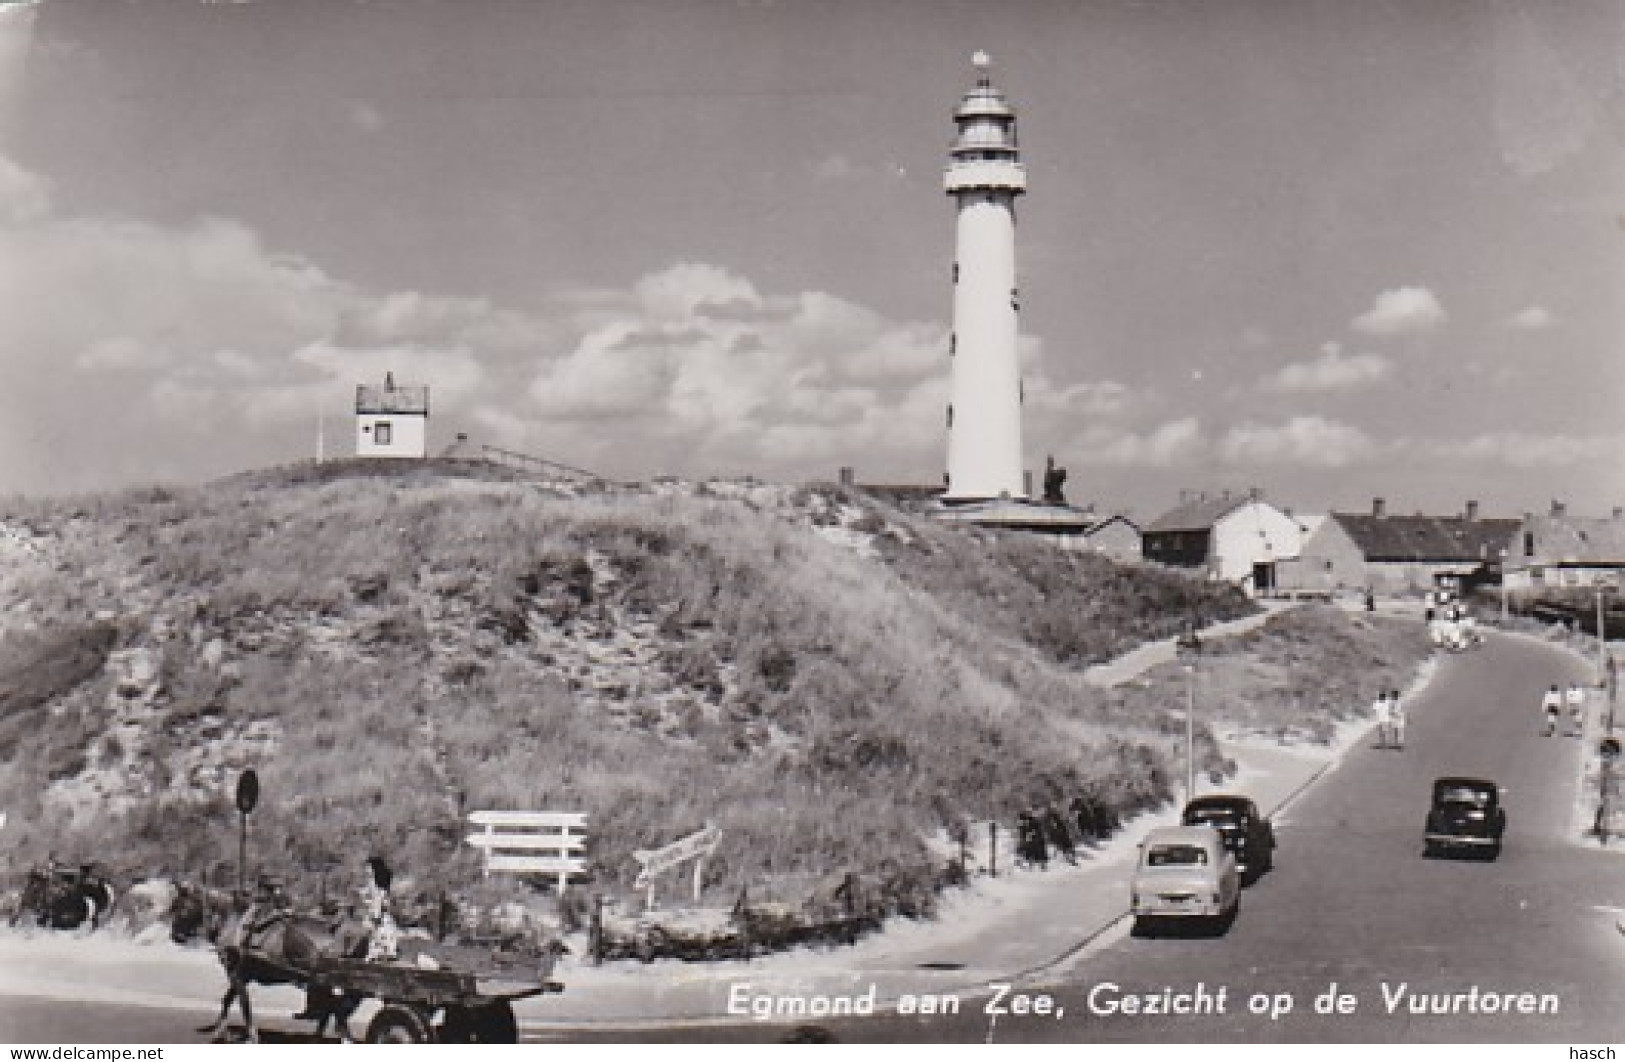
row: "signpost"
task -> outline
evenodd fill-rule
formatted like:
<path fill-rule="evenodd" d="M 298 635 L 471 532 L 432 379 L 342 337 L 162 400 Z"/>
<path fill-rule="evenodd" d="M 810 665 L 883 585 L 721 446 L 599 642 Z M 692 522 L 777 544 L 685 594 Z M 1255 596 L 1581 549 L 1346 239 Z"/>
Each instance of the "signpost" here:
<path fill-rule="evenodd" d="M 1197 674 L 1197 664 L 1201 649 L 1201 641 L 1193 624 L 1190 630 L 1176 641 L 1176 655 L 1182 660 L 1187 671 L 1186 751 L 1186 801 L 1195 797 L 1194 732 L 1195 689 Z"/>
<path fill-rule="evenodd" d="M 642 865 L 633 887 L 646 889 L 646 908 L 654 909 L 654 878 L 690 859 L 695 859 L 693 882 L 694 903 L 698 904 L 701 897 L 705 859 L 714 854 L 721 837 L 720 830 L 713 824 L 708 824 L 705 828 L 664 847 L 652 850 L 634 850 L 633 855 Z"/>
<path fill-rule="evenodd" d="M 1600 575 L 1593 581 L 1596 592 L 1598 659 L 1597 670 L 1597 684 L 1599 688 L 1606 685 L 1608 678 L 1606 633 L 1605 626 L 1605 594 L 1615 588 L 1612 579 Z"/>
<path fill-rule="evenodd" d="M 238 892 L 240 896 L 246 895 L 246 854 L 248 817 L 256 806 L 259 794 L 259 785 L 256 772 L 250 767 L 240 775 L 235 792 L 235 801 L 240 817 L 239 855 L 238 866 Z"/>

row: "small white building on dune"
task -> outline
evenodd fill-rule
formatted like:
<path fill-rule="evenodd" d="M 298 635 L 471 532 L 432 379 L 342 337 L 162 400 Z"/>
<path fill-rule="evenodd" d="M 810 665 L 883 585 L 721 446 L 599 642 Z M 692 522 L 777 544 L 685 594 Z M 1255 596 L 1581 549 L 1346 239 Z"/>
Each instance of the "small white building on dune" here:
<path fill-rule="evenodd" d="M 356 456 L 375 458 L 425 458 L 428 452 L 429 389 L 425 386 L 396 386 L 392 373 L 387 373 L 382 388 L 359 384 L 356 396 Z"/>

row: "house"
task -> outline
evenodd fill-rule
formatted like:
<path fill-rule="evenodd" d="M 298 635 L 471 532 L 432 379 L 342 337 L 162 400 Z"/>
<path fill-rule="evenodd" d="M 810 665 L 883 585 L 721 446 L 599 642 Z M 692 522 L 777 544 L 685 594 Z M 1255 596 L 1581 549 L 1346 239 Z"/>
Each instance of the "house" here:
<path fill-rule="evenodd" d="M 1390 515 L 1382 498 L 1376 498 L 1369 513 L 1328 513 L 1306 537 L 1298 558 L 1281 569 L 1283 589 L 1331 594 L 1370 590 L 1387 594 L 1432 589 L 1441 579 L 1467 580 L 1498 567 L 1518 532 L 1520 520 L 1481 518 L 1477 502 L 1468 501 L 1462 516 Z"/>
<path fill-rule="evenodd" d="M 1505 567 L 1506 586 L 1510 589 L 1537 589 L 1553 587 L 1593 587 L 1600 581 L 1620 586 L 1625 570 L 1625 510 L 1616 508 L 1607 519 L 1570 516 L 1564 503 L 1554 502 L 1546 515 L 1527 514 L 1518 526 L 1516 540 L 1508 554 Z"/>
<path fill-rule="evenodd" d="M 1142 555 L 1142 532 L 1139 526 L 1124 514 L 1114 514 L 1091 524 L 1083 534 L 1084 547 L 1112 559 L 1125 562 L 1140 560 Z"/>
<path fill-rule="evenodd" d="M 358 385 L 356 397 L 356 457 L 424 458 L 428 450 L 429 389 L 425 386 L 396 387 L 392 373 L 387 374 L 382 388 Z"/>
<path fill-rule="evenodd" d="M 1142 555 L 1146 560 L 1173 566 L 1204 569 L 1210 578 L 1237 583 L 1251 593 L 1264 593 L 1277 587 L 1277 565 L 1297 556 L 1302 545 L 1303 527 L 1292 515 L 1265 501 L 1258 490 L 1242 495 L 1222 494 L 1217 497 L 1187 493 L 1180 505 L 1154 520 L 1142 533 Z"/>

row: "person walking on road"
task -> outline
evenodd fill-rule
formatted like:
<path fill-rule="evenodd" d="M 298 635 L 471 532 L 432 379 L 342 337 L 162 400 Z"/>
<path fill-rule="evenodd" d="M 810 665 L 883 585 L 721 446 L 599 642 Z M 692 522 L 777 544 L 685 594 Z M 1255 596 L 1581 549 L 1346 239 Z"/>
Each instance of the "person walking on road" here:
<path fill-rule="evenodd" d="M 1392 710 L 1387 691 L 1383 690 L 1378 693 L 1373 706 L 1373 710 L 1377 723 L 1377 748 L 1389 748 L 1390 734 L 1392 722 Z"/>
<path fill-rule="evenodd" d="M 1587 696 L 1584 690 L 1578 682 L 1571 682 L 1565 695 L 1565 700 L 1569 714 L 1569 736 L 1579 737 L 1583 735 L 1586 702 Z"/>
<path fill-rule="evenodd" d="M 1388 692 L 1387 697 L 1389 708 L 1390 725 L 1393 741 L 1393 747 L 1397 749 L 1403 749 L 1405 740 L 1406 715 L 1404 707 L 1400 699 L 1399 691 L 1395 689 Z"/>
<path fill-rule="evenodd" d="M 1563 695 L 1557 684 L 1552 684 L 1543 695 L 1541 701 L 1541 710 L 1545 720 L 1544 736 L 1551 736 L 1555 733 L 1564 702 Z"/>

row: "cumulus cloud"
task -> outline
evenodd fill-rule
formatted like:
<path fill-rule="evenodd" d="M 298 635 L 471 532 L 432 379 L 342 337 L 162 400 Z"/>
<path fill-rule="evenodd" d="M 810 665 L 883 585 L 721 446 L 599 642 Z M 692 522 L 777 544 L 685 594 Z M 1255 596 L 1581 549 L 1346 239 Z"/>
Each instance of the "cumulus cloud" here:
<path fill-rule="evenodd" d="M 1532 305 L 1522 310 L 1508 320 L 1508 326 L 1519 330 L 1534 331 L 1550 328 L 1555 322 L 1553 315 L 1544 307 L 1537 305 Z"/>
<path fill-rule="evenodd" d="M 1424 333 L 1442 326 L 1447 320 L 1447 315 L 1434 294 L 1425 287 L 1401 287 L 1384 291 L 1378 295 L 1372 308 L 1352 321 L 1352 325 L 1356 330 L 1372 335 L 1387 336 Z"/>
<path fill-rule="evenodd" d="M 331 276 L 309 260 L 268 250 L 251 228 L 230 219 L 206 218 L 173 227 L 116 217 L 62 217 L 53 212 L 43 180 L 0 158 L 0 297 L 8 311 L 0 321 L 0 348 L 6 351 L 7 386 L 0 390 L 0 481 L 15 489 L 84 489 L 165 474 L 193 477 L 305 455 L 319 410 L 342 418 L 356 385 L 393 370 L 401 381 L 430 384 L 441 411 L 509 390 L 518 364 L 527 372 L 537 346 L 558 341 L 544 322 L 473 300 L 369 290 Z"/>
<path fill-rule="evenodd" d="M 50 211 L 50 195 L 48 183 L 41 177 L 25 170 L 8 159 L 0 156 L 0 223 L 20 224 L 38 220 Z"/>
<path fill-rule="evenodd" d="M 1482 434 L 1458 440 L 1427 440 L 1414 444 L 1414 448 L 1444 462 L 1510 467 L 1521 470 L 1574 468 L 1599 463 L 1612 464 L 1616 455 L 1625 449 L 1625 436 L 1578 436 L 1562 434 L 1545 435 L 1523 432 L 1510 431 Z"/>
<path fill-rule="evenodd" d="M 1160 425 L 1146 432 L 1125 431 L 1103 426 L 1089 429 L 1069 448 L 1068 453 L 1076 453 L 1079 461 L 1087 465 L 1166 468 L 1194 459 L 1207 446 L 1197 417 L 1186 417 Z"/>
<path fill-rule="evenodd" d="M 1231 428 L 1220 441 L 1220 452 L 1228 463 L 1239 465 L 1295 465 L 1328 468 L 1344 467 L 1365 461 L 1377 456 L 1378 447 L 1366 433 L 1355 427 L 1311 415 L 1295 417 L 1282 424 L 1268 425 L 1249 422 Z"/>
<path fill-rule="evenodd" d="M 1282 394 L 1336 391 L 1371 385 L 1386 379 L 1392 371 L 1392 363 L 1385 357 L 1369 353 L 1345 355 L 1338 343 L 1324 344 L 1318 357 L 1308 361 L 1291 363 L 1264 378 L 1260 384 L 1265 390 Z"/>
<path fill-rule="evenodd" d="M 639 440 L 660 446 L 663 460 L 737 468 L 755 461 L 759 472 L 789 466 L 827 474 L 830 461 L 850 463 L 878 450 L 921 453 L 941 445 L 941 412 L 946 392 L 946 331 L 939 325 L 891 321 L 860 305 L 822 291 L 765 297 L 748 280 L 715 266 L 683 262 L 638 280 L 627 292 L 575 293 L 560 302 L 579 309 L 580 337 L 563 352 L 544 360 L 528 388 L 532 407 L 549 428 L 610 421 L 623 449 Z"/>

